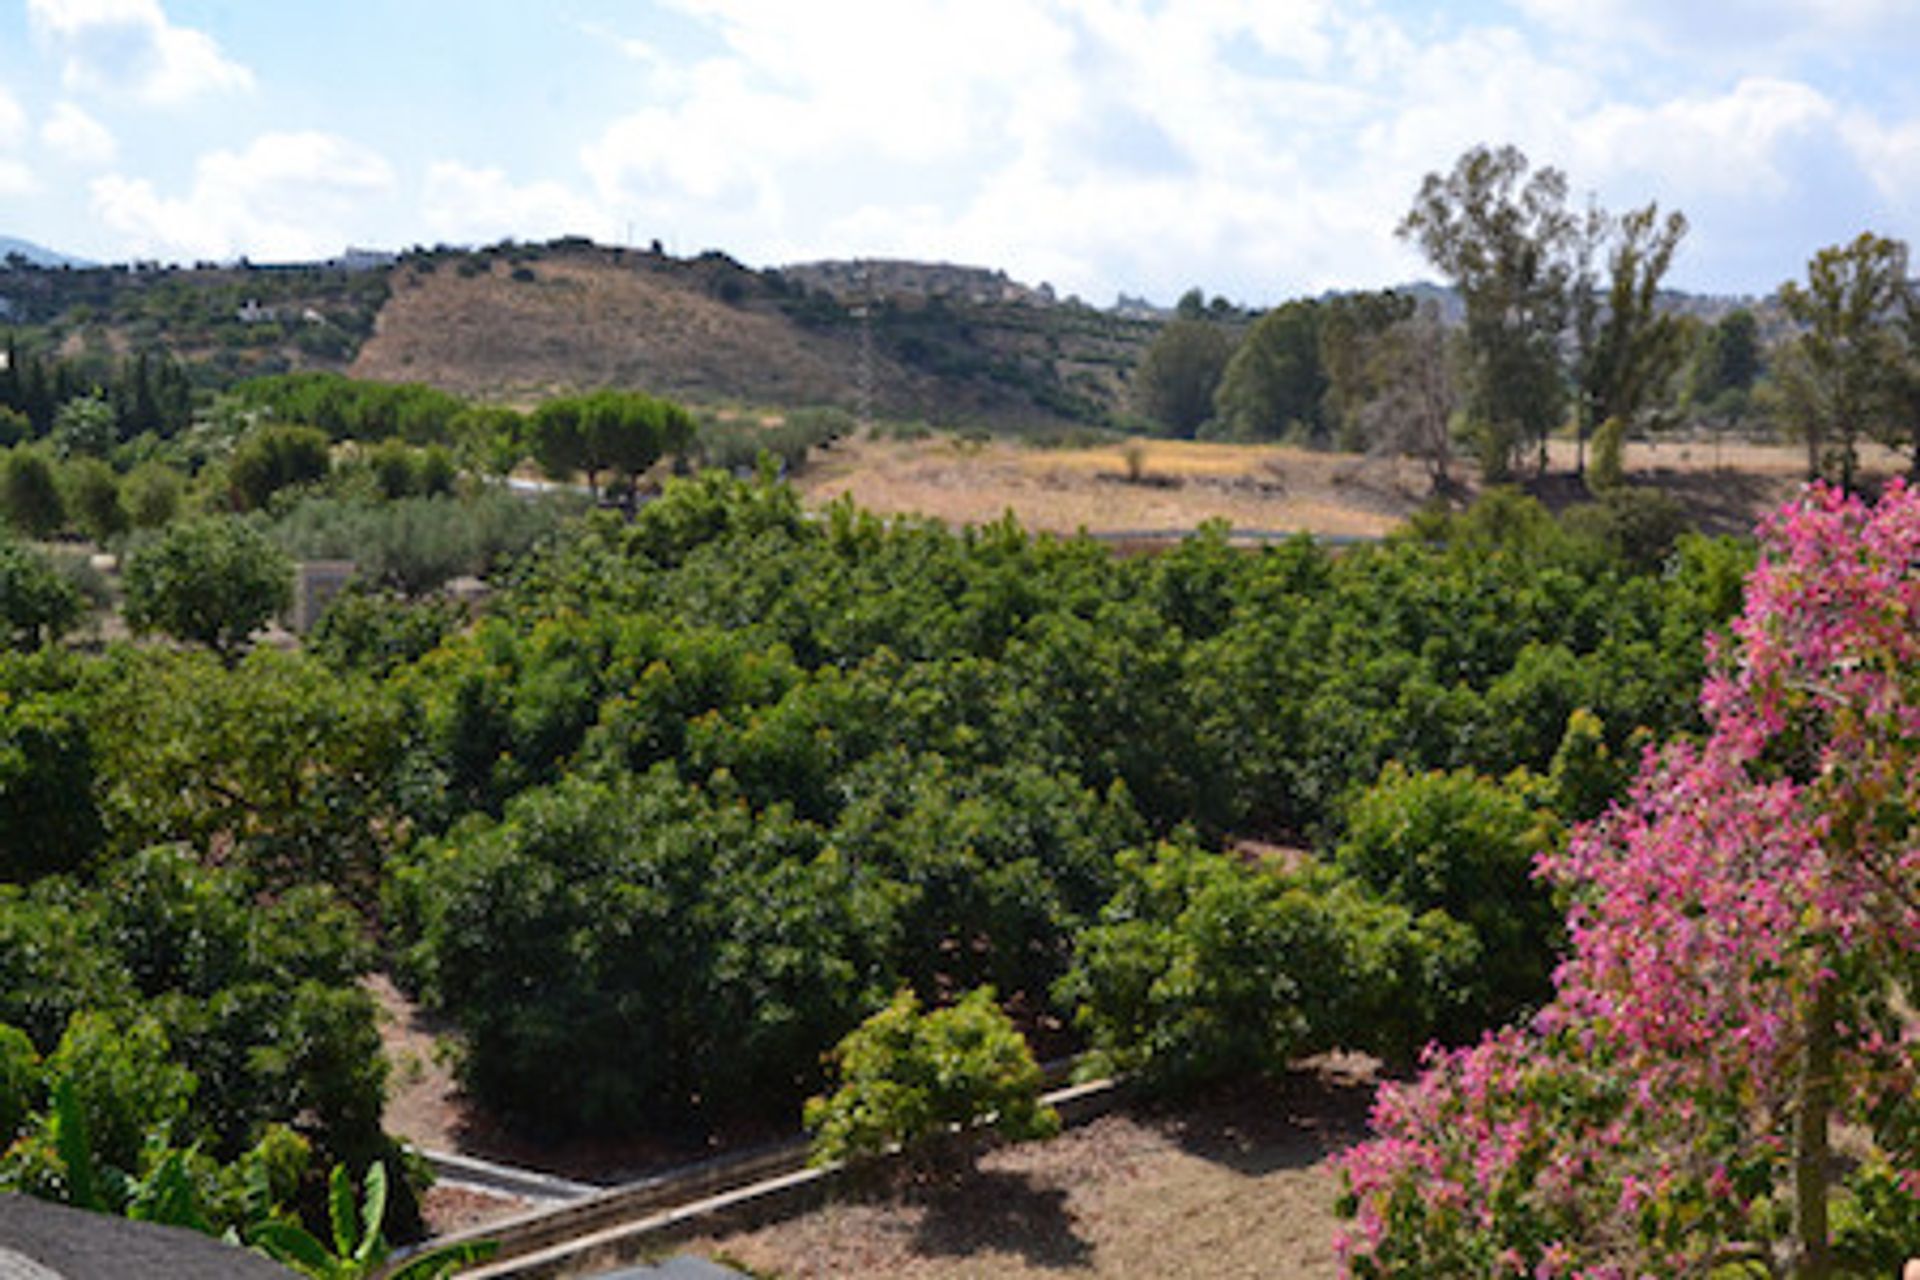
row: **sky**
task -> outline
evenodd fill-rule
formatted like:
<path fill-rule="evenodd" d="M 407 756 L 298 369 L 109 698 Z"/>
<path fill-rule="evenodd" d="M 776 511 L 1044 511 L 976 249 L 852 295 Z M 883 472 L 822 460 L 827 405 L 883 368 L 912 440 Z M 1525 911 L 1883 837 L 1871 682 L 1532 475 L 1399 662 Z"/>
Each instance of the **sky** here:
<path fill-rule="evenodd" d="M 898 257 L 988 266 L 1103 306 L 1121 292 L 1167 303 L 1191 286 L 1250 305 L 1434 275 L 1393 232 L 1422 180 L 1477 143 L 1512 143 L 1615 211 L 1655 201 L 1692 224 L 1669 281 L 1697 292 L 1763 294 L 1802 272 L 1813 252 L 1869 229 L 1909 240 L 1920 214 L 1920 3 L 1912 0 L 1173 0 L 0 0 L 0 232 L 99 261 L 312 260 L 355 246 L 472 245 L 575 234 L 689 254 L 717 248 L 755 267 L 821 258 Z"/>

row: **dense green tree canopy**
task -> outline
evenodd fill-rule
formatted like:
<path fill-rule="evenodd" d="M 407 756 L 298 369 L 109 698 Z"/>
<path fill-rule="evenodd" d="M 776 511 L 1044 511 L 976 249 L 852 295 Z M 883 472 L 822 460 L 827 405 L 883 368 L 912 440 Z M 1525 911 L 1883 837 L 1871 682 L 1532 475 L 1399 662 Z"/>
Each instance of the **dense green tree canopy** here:
<path fill-rule="evenodd" d="M 1134 375 L 1133 397 L 1137 410 L 1161 426 L 1170 435 L 1190 438 L 1213 413 L 1214 397 L 1234 347 L 1223 328 L 1211 319 L 1181 317 L 1168 321 L 1150 345 Z"/>
<path fill-rule="evenodd" d="M 125 571 L 127 622 L 137 632 L 159 631 L 182 640 L 205 644 L 230 662 L 260 627 L 291 604 L 293 566 L 288 557 L 255 527 L 239 517 L 204 517 L 175 524 L 130 554 Z"/>
<path fill-rule="evenodd" d="M 1322 308 L 1316 303 L 1295 300 L 1268 312 L 1253 324 L 1226 364 L 1213 397 L 1218 415 L 1234 439 L 1277 439 L 1292 434 L 1314 442 L 1324 437 L 1323 400 L 1330 384 L 1321 357 Z"/>
<path fill-rule="evenodd" d="M 1777 365 L 1792 425 L 1806 441 L 1808 479 L 1827 476 L 1852 489 L 1858 464 L 1857 445 L 1864 438 L 1905 436 L 1903 381 L 1908 358 L 1903 332 L 1895 320 L 1910 302 L 1906 243 L 1866 231 L 1849 243 L 1821 249 L 1808 264 L 1806 282 L 1788 281 L 1780 291 L 1781 303 L 1804 330 L 1783 351 Z"/>

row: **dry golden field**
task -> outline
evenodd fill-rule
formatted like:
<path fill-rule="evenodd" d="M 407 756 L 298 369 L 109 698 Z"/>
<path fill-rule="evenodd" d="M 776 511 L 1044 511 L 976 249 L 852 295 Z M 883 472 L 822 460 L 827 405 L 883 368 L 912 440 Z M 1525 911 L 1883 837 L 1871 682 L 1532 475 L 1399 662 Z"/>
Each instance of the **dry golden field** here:
<path fill-rule="evenodd" d="M 938 435 L 912 443 L 864 438 L 837 443 L 814 460 L 796 482 L 810 503 L 819 504 L 849 493 L 858 505 L 883 514 L 925 514 L 953 524 L 980 524 L 1012 512 L 1028 529 L 1055 533 L 1189 530 L 1209 519 L 1225 519 L 1238 529 L 1365 537 L 1386 533 L 1431 499 L 1424 471 L 1412 461 L 1290 448 L 1145 439 L 1084 449 L 1042 449 L 999 438 L 978 442 Z M 1696 521 L 1715 532 L 1740 532 L 1799 489 L 1805 456 L 1798 445 L 1669 443 L 1630 443 L 1625 461 L 1632 482 L 1672 494 Z M 1585 495 L 1572 473 L 1572 442 L 1555 441 L 1546 477 L 1524 480 L 1524 486 L 1556 509 Z M 1887 475 L 1905 468 L 1901 455 L 1872 446 L 1861 457 L 1868 475 Z M 1477 482 L 1471 464 L 1461 463 L 1456 473 L 1470 492 Z"/>

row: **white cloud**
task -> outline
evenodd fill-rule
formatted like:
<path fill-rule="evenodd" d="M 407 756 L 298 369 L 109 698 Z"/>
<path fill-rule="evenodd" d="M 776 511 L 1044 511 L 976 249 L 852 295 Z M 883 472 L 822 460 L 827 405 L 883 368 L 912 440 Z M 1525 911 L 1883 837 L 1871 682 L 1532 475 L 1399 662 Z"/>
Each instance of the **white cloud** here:
<path fill-rule="evenodd" d="M 457 243 L 490 243 L 504 238 L 547 239 L 572 233 L 611 240 L 616 228 L 602 207 L 554 181 L 516 185 L 498 168 L 473 168 L 451 160 L 431 163 L 426 174 L 422 211 L 429 234 L 437 241 Z"/>
<path fill-rule="evenodd" d="M 216 259 L 241 254 L 263 260 L 298 260 L 329 256 L 354 239 L 366 239 L 370 226 L 365 207 L 368 200 L 388 194 L 395 182 L 391 168 L 382 156 L 338 136 L 316 132 L 264 134 L 241 152 L 218 150 L 200 157 L 191 189 L 184 196 L 164 197 L 146 180 L 115 174 L 96 179 L 89 185 L 93 211 L 107 226 L 126 237 L 136 255 Z"/>
<path fill-rule="evenodd" d="M 648 102 L 609 126 L 581 157 L 604 204 L 685 248 L 717 243 L 763 263 L 824 254 L 895 253 L 982 261 L 1104 301 L 1116 287 L 1170 298 L 1192 283 L 1267 300 L 1297 289 L 1404 279 L 1418 264 L 1390 234 L 1421 176 L 1482 139 L 1555 142 L 1601 97 L 1590 76 L 1542 61 L 1514 31 L 1478 31 L 1426 48 L 1370 8 L 1300 0 L 1189 0 L 1152 9 L 1127 0 L 957 5 L 940 0 L 897 0 L 880 11 L 854 4 L 791 6 L 765 0 L 680 0 L 723 44 L 726 54 L 671 72 L 646 49 L 629 50 L 650 68 Z"/>
<path fill-rule="evenodd" d="M 41 127 L 40 138 L 44 145 L 65 160 L 88 167 L 99 168 L 112 164 L 117 155 L 118 148 L 114 136 L 103 124 L 73 103 L 64 101 L 57 104 Z"/>
<path fill-rule="evenodd" d="M 1664 176 L 1669 183 L 1697 195 L 1778 198 L 1792 192 L 1802 175 L 1787 167 L 1798 144 L 1831 137 L 1841 115 L 1836 105 L 1805 83 L 1753 77 L 1717 95 L 1673 99 L 1648 107 L 1611 103 L 1592 112 L 1572 141 L 1578 154 L 1567 159 L 1583 169 Z"/>
<path fill-rule="evenodd" d="M 23 141 L 28 132 L 29 121 L 25 112 L 4 86 L 0 86 L 0 196 L 19 196 L 31 194 L 39 190 L 39 185 L 32 172 L 22 160 L 5 153 Z"/>
<path fill-rule="evenodd" d="M 171 24 L 157 0 L 26 0 L 32 29 L 63 57 L 63 81 L 69 89 L 130 96 L 152 104 L 176 104 L 205 93 L 252 88 L 252 72 L 224 55 L 215 41 L 203 32 Z"/>
<path fill-rule="evenodd" d="M 0 147 L 10 147 L 18 144 L 27 133 L 28 119 L 25 112 L 4 86 L 0 86 Z"/>
<path fill-rule="evenodd" d="M 21 162 L 0 156 L 0 195 L 11 196 L 21 196 L 31 194 L 39 190 L 39 186 L 32 172 Z"/>
<path fill-rule="evenodd" d="M 1920 51 L 1920 28 L 1914 23 L 1911 0 L 1719 0 L 1715 3 L 1676 3 L 1672 0 L 1518 0 L 1518 8 L 1547 32 L 1567 37 L 1567 55 L 1584 59 L 1615 58 L 1622 72 L 1630 74 L 1649 52 L 1697 84 L 1723 76 L 1764 75 L 1787 76 L 1808 65 L 1838 55 L 1848 67 L 1864 45 L 1883 57 L 1899 49 L 1910 55 Z"/>

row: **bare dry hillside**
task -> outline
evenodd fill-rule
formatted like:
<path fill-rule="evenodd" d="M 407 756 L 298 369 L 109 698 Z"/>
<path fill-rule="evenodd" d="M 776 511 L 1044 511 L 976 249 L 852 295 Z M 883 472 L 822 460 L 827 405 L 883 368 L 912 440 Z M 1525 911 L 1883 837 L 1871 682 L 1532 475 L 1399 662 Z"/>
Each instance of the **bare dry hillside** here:
<path fill-rule="evenodd" d="M 597 255 L 547 258 L 521 266 L 480 257 L 423 271 L 411 263 L 394 271 L 392 297 L 351 370 L 355 376 L 392 381 L 424 381 L 462 394 L 529 399 L 559 389 L 619 384 L 695 399 L 737 398 L 770 403 L 827 403 L 845 399 L 852 384 L 851 353 L 831 337 L 804 332 L 777 314 L 732 305 L 690 287 L 679 273 L 653 270 L 641 254 L 625 260 Z"/>
<path fill-rule="evenodd" d="M 871 371 L 874 408 L 886 416 L 1013 423 L 1099 417 L 1120 403 L 1127 375 L 1152 327 L 1077 308 L 904 299 L 875 304 L 863 322 L 848 303 L 771 272 L 751 271 L 716 253 L 692 259 L 580 245 L 413 256 L 393 268 L 390 299 L 350 370 L 355 376 L 388 381 L 421 381 L 466 395 L 527 402 L 556 390 L 627 385 L 697 403 L 857 406 L 864 366 Z"/>

